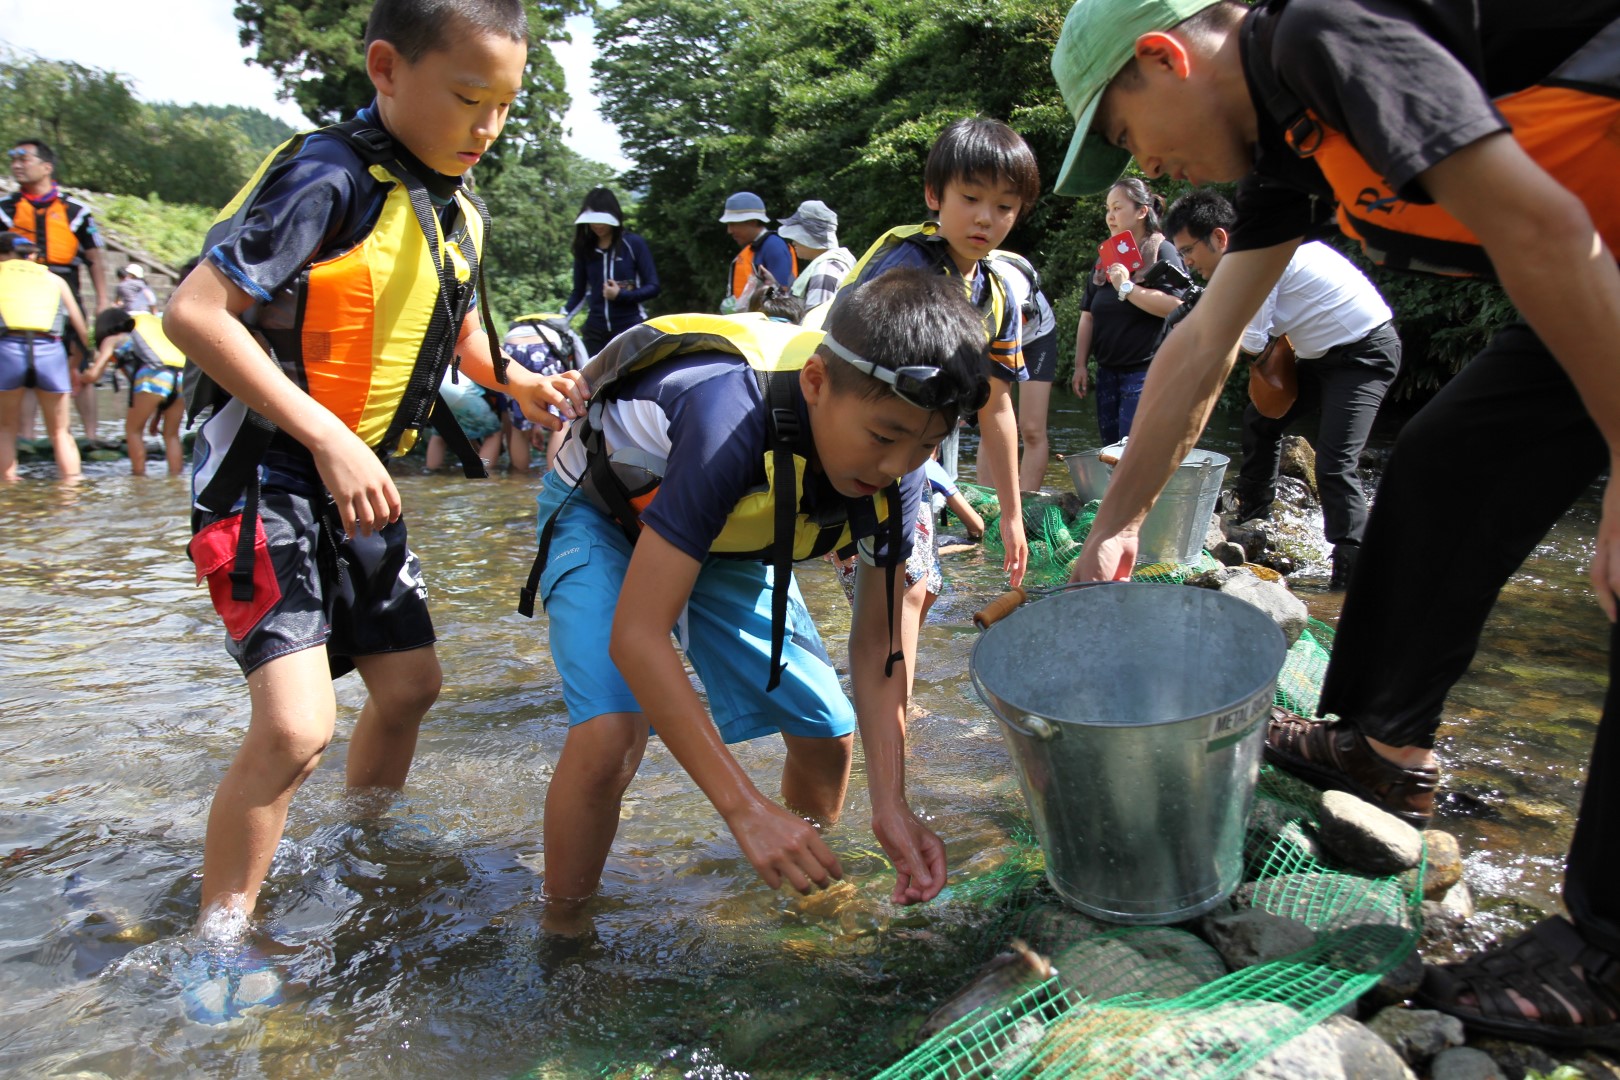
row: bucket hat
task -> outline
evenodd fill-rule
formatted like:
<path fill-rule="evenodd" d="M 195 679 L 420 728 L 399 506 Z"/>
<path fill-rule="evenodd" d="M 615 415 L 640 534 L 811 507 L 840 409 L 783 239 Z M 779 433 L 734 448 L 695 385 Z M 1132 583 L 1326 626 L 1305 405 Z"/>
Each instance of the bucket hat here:
<path fill-rule="evenodd" d="M 789 241 L 796 242 L 813 249 L 830 249 L 838 247 L 837 230 L 838 215 L 820 200 L 808 200 L 801 203 L 793 214 L 779 220 L 778 235 Z"/>
<path fill-rule="evenodd" d="M 144 279 L 144 268 L 138 263 L 130 262 L 123 267 L 121 272 L 126 275 L 138 279 Z"/>
<path fill-rule="evenodd" d="M 727 223 L 754 220 L 767 224 L 769 220 L 763 199 L 755 193 L 740 190 L 727 198 L 723 214 L 718 220 L 723 223 Z"/>
<path fill-rule="evenodd" d="M 1112 146 L 1091 130 L 1103 91 L 1134 54 L 1136 41 L 1142 34 L 1168 30 L 1220 0 L 1077 0 L 1069 10 L 1050 67 L 1076 128 L 1054 189 L 1061 195 L 1076 196 L 1106 190 L 1124 171 L 1131 157 L 1124 149 Z"/>

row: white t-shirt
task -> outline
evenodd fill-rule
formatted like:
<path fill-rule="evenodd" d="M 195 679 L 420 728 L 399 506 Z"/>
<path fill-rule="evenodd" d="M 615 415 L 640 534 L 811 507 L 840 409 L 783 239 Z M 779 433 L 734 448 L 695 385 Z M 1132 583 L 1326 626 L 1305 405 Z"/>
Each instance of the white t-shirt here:
<path fill-rule="evenodd" d="M 1392 312 L 1368 277 L 1331 247 L 1321 242 L 1310 242 L 1299 246 L 1280 279 L 1244 332 L 1241 347 L 1246 353 L 1259 354 L 1270 338 L 1287 334 L 1299 360 L 1319 358 L 1333 348 L 1359 340 L 1392 317 Z"/>

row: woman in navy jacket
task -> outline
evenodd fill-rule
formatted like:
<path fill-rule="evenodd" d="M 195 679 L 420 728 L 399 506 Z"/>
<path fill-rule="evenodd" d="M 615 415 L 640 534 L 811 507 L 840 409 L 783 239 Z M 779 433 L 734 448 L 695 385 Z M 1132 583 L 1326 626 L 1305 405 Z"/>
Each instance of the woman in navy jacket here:
<path fill-rule="evenodd" d="M 612 338 L 647 318 L 642 304 L 660 293 L 660 284 L 650 250 L 640 235 L 623 230 L 620 204 L 611 189 L 599 187 L 588 192 L 576 221 L 574 244 L 574 284 L 565 309 L 570 318 L 584 303 L 589 305 L 582 336 L 588 352 L 593 356 Z"/>

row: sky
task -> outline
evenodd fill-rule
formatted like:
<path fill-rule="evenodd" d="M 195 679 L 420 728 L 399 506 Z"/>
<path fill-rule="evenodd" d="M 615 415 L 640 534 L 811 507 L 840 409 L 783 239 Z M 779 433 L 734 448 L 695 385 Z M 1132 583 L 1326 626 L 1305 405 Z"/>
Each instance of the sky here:
<path fill-rule="evenodd" d="M 301 129 L 308 123 L 291 103 L 276 100 L 277 83 L 266 69 L 247 63 L 250 53 L 237 42 L 239 26 L 232 14 L 235 0 L 150 0 L 145 4 L 116 0 L 72 0 L 72 17 L 65 20 L 61 5 L 40 0 L 0 0 L 0 42 L 14 49 L 51 59 L 70 61 L 127 75 L 137 97 L 143 101 L 238 105 L 258 108 Z M 596 54 L 589 17 L 577 16 L 566 21 L 572 40 L 552 46 L 564 70 L 573 105 L 564 118 L 567 144 L 581 154 L 621 170 L 630 164 L 622 155 L 616 130 L 600 116 L 590 86 L 590 65 Z"/>

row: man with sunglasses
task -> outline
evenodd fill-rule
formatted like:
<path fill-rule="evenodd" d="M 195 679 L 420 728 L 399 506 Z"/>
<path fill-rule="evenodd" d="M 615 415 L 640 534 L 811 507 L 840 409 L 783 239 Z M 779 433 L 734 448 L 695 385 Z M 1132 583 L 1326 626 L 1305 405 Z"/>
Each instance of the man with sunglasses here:
<path fill-rule="evenodd" d="M 19 190 L 0 200 L 0 229 L 14 233 L 34 243 L 38 249 L 37 261 L 61 277 L 82 308 L 79 267 L 88 265 L 95 298 L 94 311 L 99 312 L 109 306 L 99 234 L 89 207 L 60 193 L 55 177 L 55 154 L 51 147 L 41 140 L 30 138 L 17 141 L 8 152 L 8 163 Z M 97 422 L 93 386 L 87 386 L 74 397 L 88 437 L 95 438 Z M 87 344 L 69 327 L 64 336 L 71 371 L 81 371 L 88 362 Z"/>
<path fill-rule="evenodd" d="M 1321 414 L 1315 445 L 1317 479 L 1327 540 L 1333 545 L 1329 590 L 1346 589 L 1365 531 L 1369 508 L 1356 469 L 1378 408 L 1399 371 L 1402 350 L 1390 310 L 1372 282 L 1348 260 L 1323 242 L 1303 243 L 1243 334 L 1240 350 L 1251 361 L 1274 339 L 1287 334 L 1298 360 L 1299 397 L 1281 418 L 1266 417 L 1249 401 L 1244 412 L 1242 462 L 1236 489 L 1241 521 L 1267 514 L 1275 498 L 1283 435 L 1297 422 L 1314 412 Z M 1213 189 L 1197 189 L 1176 200 L 1167 214 L 1163 228 L 1189 268 L 1209 280 L 1224 255 L 1238 214 L 1229 202 Z"/>

